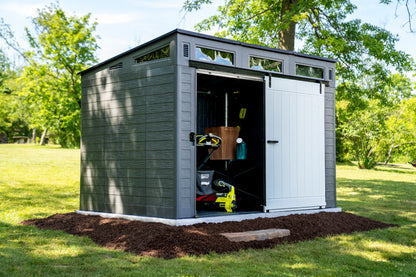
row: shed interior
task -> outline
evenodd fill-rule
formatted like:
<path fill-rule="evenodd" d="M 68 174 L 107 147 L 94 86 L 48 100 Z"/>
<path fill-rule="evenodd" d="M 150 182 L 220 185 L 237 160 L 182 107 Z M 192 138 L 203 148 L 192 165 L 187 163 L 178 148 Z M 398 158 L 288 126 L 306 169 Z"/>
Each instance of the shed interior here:
<path fill-rule="evenodd" d="M 214 170 L 215 172 L 213 180 L 222 179 L 235 187 L 237 206 L 236 212 L 262 211 L 265 200 L 265 123 L 264 82 L 245 79 L 216 76 L 205 74 L 197 74 L 197 110 L 196 114 L 197 134 L 207 134 L 206 128 L 223 126 L 239 128 L 239 137 L 243 139 L 247 147 L 247 154 L 246 159 L 239 160 L 235 159 L 216 160 L 211 158 L 204 166 L 203 170 Z M 207 149 L 197 147 L 197 165 L 199 165 L 207 155 Z M 207 211 L 197 210 L 197 214 L 203 214 Z"/>

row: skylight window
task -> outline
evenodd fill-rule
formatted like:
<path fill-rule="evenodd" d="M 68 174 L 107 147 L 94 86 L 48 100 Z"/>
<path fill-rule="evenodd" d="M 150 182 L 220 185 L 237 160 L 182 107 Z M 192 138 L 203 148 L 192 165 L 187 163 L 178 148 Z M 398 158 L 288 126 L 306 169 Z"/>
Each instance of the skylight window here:
<path fill-rule="evenodd" d="M 305 76 L 310 77 L 323 79 L 323 70 L 324 69 L 315 67 L 303 65 L 296 64 L 296 75 Z"/>
<path fill-rule="evenodd" d="M 207 48 L 197 47 L 196 48 L 196 59 L 204 61 L 212 62 L 220 64 L 229 65 L 233 65 L 234 63 L 234 54 L 229 52 L 221 51 Z"/>
<path fill-rule="evenodd" d="M 280 61 L 262 58 L 251 56 L 250 57 L 250 68 L 258 70 L 263 70 L 270 71 L 281 72 L 282 70 L 282 62 Z"/>
<path fill-rule="evenodd" d="M 138 63 L 142 63 L 154 60 L 157 60 L 170 57 L 170 49 L 169 45 L 152 52 L 139 57 L 135 59 L 135 62 Z"/>

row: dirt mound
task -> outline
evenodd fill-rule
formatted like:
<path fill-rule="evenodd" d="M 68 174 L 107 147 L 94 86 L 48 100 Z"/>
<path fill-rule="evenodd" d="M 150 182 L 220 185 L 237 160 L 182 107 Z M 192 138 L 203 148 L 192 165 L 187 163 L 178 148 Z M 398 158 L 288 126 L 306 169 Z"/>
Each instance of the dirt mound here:
<path fill-rule="evenodd" d="M 130 221 L 122 219 L 111 219 L 88 215 L 82 215 L 74 213 L 56 214 L 47 218 L 26 220 L 21 223 L 27 225 L 33 225 L 41 229 L 61 230 L 77 236 L 88 236 L 96 243 L 108 248 L 121 250 L 141 255 L 148 255 L 167 259 L 179 257 L 186 255 L 203 255 L 211 252 L 224 253 L 250 248 L 256 249 L 263 248 L 271 248 L 284 242 L 291 243 L 344 233 L 344 234 L 381 228 L 393 227 L 398 225 L 387 224 L 351 214 L 342 212 L 338 213 L 324 213 L 315 214 L 293 215 L 275 218 L 261 218 L 239 222 L 205 223 L 188 226 L 175 227 L 159 223 L 152 223 L 137 221 Z M 291 236 L 262 241 L 240 242 L 232 242 L 218 234 L 225 232 L 238 232 L 259 230 L 274 228 L 290 229 Z"/>

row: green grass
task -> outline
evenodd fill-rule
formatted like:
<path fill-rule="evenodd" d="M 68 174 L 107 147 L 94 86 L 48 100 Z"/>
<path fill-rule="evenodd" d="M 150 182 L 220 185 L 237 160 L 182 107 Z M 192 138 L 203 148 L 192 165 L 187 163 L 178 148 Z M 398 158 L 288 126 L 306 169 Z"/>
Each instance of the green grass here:
<path fill-rule="evenodd" d="M 168 260 L 146 257 L 140 257 L 119 251 L 108 250 L 96 245 L 89 238 L 77 237 L 57 231 L 39 230 L 35 227 L 18 225 L 22 220 L 46 216 L 56 213 L 72 212 L 78 208 L 79 186 L 79 150 L 23 145 L 0 145 L 0 276 L 306 276 L 415 276 L 416 266 L 416 170 L 409 166 L 388 167 L 380 166 L 373 170 L 358 170 L 354 164 L 337 165 L 338 205 L 345 211 L 385 222 L 399 224 L 401 227 L 338 236 L 288 245 L 278 245 L 274 249 L 260 250 L 247 250 L 225 255 L 212 254 L 199 257 L 185 257 L 180 259 Z"/>

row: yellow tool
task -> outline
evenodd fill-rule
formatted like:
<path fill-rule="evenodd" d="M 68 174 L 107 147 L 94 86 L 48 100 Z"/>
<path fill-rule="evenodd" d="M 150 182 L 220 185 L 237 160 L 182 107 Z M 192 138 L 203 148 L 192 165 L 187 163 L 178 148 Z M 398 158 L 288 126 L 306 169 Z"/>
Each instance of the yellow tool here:
<path fill-rule="evenodd" d="M 247 109 L 248 108 L 241 108 L 240 110 L 239 117 L 240 119 L 244 119 L 246 115 Z"/>
<path fill-rule="evenodd" d="M 235 188 L 231 185 L 226 183 L 223 181 L 218 181 L 216 186 L 224 187 L 228 187 L 230 192 L 226 193 L 216 193 L 217 198 L 215 202 L 219 204 L 219 207 L 223 208 L 228 212 L 230 213 L 234 211 L 237 207 L 236 202 Z"/>

